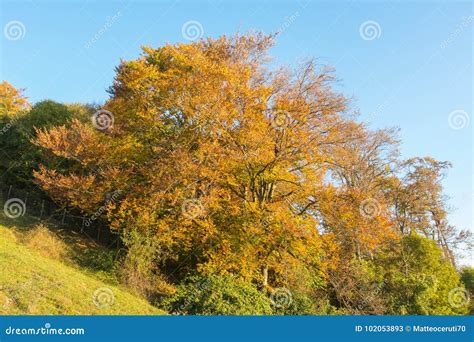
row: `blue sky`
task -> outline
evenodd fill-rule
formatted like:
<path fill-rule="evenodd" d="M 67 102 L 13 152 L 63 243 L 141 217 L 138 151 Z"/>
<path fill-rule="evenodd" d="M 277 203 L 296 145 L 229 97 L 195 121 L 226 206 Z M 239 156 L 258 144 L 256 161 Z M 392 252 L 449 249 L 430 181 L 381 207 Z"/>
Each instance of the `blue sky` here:
<path fill-rule="evenodd" d="M 213 37 L 238 31 L 257 30 L 270 33 L 281 30 L 280 38 L 271 52 L 276 64 L 295 65 L 303 59 L 315 56 L 322 63 L 334 66 L 339 80 L 338 89 L 352 99 L 352 110 L 360 111 L 362 120 L 370 122 L 373 128 L 396 126 L 401 127 L 402 153 L 405 158 L 430 155 L 437 159 L 451 161 L 453 166 L 444 182 L 452 209 L 450 220 L 458 226 L 472 229 L 473 215 L 472 90 L 472 28 L 474 24 L 471 1 L 447 1 L 228 1 L 219 0 L 197 1 L 2 1 L 0 18 L 3 33 L 1 40 L 1 78 L 25 89 L 32 102 L 47 98 L 62 102 L 104 102 L 107 98 L 106 88 L 112 83 L 115 67 L 121 59 L 132 59 L 140 55 L 140 45 L 158 46 L 166 42 L 184 42 L 183 25 L 190 21 L 199 21 L 198 33 Z"/>

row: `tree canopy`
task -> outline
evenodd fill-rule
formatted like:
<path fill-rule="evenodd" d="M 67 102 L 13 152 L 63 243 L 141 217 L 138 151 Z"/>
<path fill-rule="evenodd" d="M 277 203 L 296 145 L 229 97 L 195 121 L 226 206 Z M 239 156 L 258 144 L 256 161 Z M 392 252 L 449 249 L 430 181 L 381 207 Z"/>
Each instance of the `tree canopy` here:
<path fill-rule="evenodd" d="M 372 130 L 349 111 L 348 99 L 334 90 L 335 75 L 332 69 L 309 60 L 294 68 L 269 68 L 267 51 L 274 44 L 274 37 L 257 33 L 203 40 L 185 44 L 168 44 L 157 48 L 145 47 L 139 59 L 121 62 L 110 90 L 110 99 L 92 117 L 92 123 L 76 117 L 48 126 L 37 125 L 32 141 L 47 156 L 68 160 L 67 167 L 57 168 L 45 163 L 34 172 L 35 181 L 54 199 L 92 216 L 100 209 L 111 229 L 121 235 L 128 250 L 125 265 L 131 266 L 135 279 L 147 279 L 146 292 L 160 293 L 194 274 L 221 282 L 232 278 L 232 284 L 243 281 L 271 294 L 278 288 L 289 288 L 298 302 L 320 312 L 383 313 L 462 313 L 463 309 L 449 311 L 446 300 L 430 298 L 425 306 L 416 306 L 421 297 L 442 283 L 443 297 L 449 289 L 461 286 L 455 270 L 456 247 L 468 240 L 470 234 L 456 229 L 447 222 L 447 209 L 440 179 L 450 164 L 427 157 L 401 160 L 397 129 Z M 419 294 L 418 277 L 424 264 L 430 265 L 431 280 L 425 292 Z M 393 295 L 413 285 L 412 299 Z M 413 274 L 406 276 L 406 258 L 413 266 Z"/>

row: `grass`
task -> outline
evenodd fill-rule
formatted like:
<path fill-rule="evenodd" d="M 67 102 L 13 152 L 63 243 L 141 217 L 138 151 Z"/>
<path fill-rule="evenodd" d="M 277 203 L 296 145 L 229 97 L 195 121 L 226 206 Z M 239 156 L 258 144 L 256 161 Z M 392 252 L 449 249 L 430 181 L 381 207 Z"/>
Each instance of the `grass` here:
<path fill-rule="evenodd" d="M 54 315 L 158 315 L 166 313 L 149 304 L 146 300 L 130 292 L 118 283 L 109 265 L 114 263 L 111 252 L 76 234 L 59 230 L 55 226 L 38 225 L 38 220 L 24 216 L 14 220 L 0 215 L 0 314 L 14 315 L 19 314 Z"/>

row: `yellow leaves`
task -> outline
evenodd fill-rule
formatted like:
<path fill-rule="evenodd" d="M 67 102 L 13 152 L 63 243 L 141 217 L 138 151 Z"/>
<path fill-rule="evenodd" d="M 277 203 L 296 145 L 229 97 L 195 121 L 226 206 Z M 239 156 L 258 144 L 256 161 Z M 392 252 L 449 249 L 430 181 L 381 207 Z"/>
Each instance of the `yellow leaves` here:
<path fill-rule="evenodd" d="M 5 80 L 0 83 L 0 114 L 10 116 L 15 115 L 20 112 L 26 110 L 30 108 L 30 104 L 27 99 L 23 94 L 23 89 L 17 89 Z"/>
<path fill-rule="evenodd" d="M 74 160 L 83 164 L 87 164 L 96 161 L 98 157 L 103 154 L 106 150 L 103 137 L 99 137 L 99 133 L 94 130 L 91 125 L 82 123 L 74 118 L 71 123 L 70 127 L 62 126 L 55 127 L 49 130 L 45 129 L 36 129 L 36 137 L 32 142 L 37 145 L 42 147 L 48 149 L 56 155 L 62 157 Z M 90 148 L 92 146 L 95 148 Z"/>
<path fill-rule="evenodd" d="M 34 171 L 34 176 L 38 184 L 42 186 L 53 198 L 62 201 L 66 198 L 73 205 L 85 210 L 93 208 L 100 200 L 91 190 L 95 181 L 95 176 L 91 175 L 87 176 L 71 175 L 63 175 L 53 170 L 46 169 L 41 165 L 39 171 Z"/>
<path fill-rule="evenodd" d="M 324 229 L 326 233 L 322 235 L 328 257 L 334 259 L 332 263 L 337 263 L 341 260 L 346 260 L 352 258 L 354 254 L 369 254 L 384 246 L 388 242 L 396 238 L 396 234 L 390 213 L 383 197 L 370 197 L 375 195 L 365 191 L 356 189 L 334 189 L 320 195 L 321 202 L 320 207 L 321 213 L 324 218 Z"/>
<path fill-rule="evenodd" d="M 109 190 L 124 189 L 124 195 L 119 202 L 108 205 L 107 214 L 113 229 L 123 232 L 137 231 L 160 245 L 161 260 L 182 261 L 187 267 L 206 272 L 231 272 L 253 279 L 261 279 L 261 270 L 264 265 L 277 277 L 283 277 L 285 264 L 295 272 L 305 272 L 307 267 L 335 268 L 357 254 L 369 254 L 394 237 L 389 205 L 382 191 L 366 186 L 385 179 L 390 169 L 369 165 L 378 155 L 372 150 L 391 142 L 383 132 L 372 136 L 361 126 L 344 117 L 345 99 L 332 91 L 329 84 L 333 76 L 309 61 L 293 74 L 285 70 L 267 71 L 265 54 L 273 39 L 260 35 L 246 35 L 186 44 L 167 45 L 158 48 L 144 47 L 140 59 L 120 63 L 111 92 L 112 97 L 104 107 L 115 115 L 114 129 L 105 134 L 77 121 L 49 130 L 39 130 L 35 143 L 62 157 L 77 161 L 66 176 L 43 168 L 35 175 L 45 190 L 82 208 L 93 209 Z M 94 164 L 104 169 L 91 175 L 90 166 Z M 376 207 L 367 214 L 363 204 L 367 202 Z"/>

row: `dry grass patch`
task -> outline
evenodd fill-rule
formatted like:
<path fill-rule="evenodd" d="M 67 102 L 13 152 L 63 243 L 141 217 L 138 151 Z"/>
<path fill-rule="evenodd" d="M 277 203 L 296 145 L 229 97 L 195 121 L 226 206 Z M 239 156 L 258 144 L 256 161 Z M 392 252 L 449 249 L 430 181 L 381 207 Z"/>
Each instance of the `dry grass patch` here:
<path fill-rule="evenodd" d="M 54 232 L 49 229 L 43 224 L 37 224 L 34 228 L 30 230 L 25 234 L 22 239 L 22 243 L 29 248 L 34 250 L 38 252 L 43 256 L 58 260 L 61 260 L 67 257 L 70 252 L 69 248 L 65 242 Z"/>

